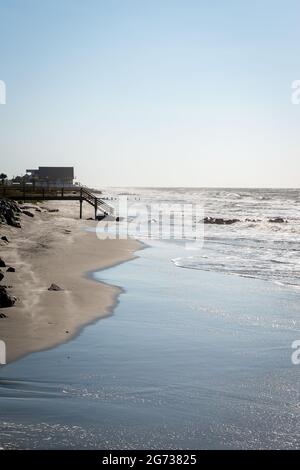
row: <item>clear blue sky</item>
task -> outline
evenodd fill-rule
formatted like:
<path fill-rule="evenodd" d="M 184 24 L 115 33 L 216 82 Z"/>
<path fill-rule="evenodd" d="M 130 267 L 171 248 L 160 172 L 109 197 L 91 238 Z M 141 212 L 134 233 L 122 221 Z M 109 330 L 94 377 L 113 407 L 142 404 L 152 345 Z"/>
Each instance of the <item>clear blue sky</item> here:
<path fill-rule="evenodd" d="M 300 0 L 96 0 L 0 0 L 0 79 L 5 81 L 7 88 L 7 105 L 0 105 L 0 143 L 1 169 L 11 176 L 38 165 L 74 165 L 78 179 L 83 183 L 100 186 L 274 186 L 299 187 L 300 167 L 300 105 L 291 105 L 291 82 L 300 78 Z"/>

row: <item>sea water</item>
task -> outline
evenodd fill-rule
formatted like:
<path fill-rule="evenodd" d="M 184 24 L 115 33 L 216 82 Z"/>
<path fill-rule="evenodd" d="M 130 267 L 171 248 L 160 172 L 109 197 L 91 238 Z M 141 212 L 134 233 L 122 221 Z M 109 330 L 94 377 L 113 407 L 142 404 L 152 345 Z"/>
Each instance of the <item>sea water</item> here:
<path fill-rule="evenodd" d="M 202 207 L 203 216 L 208 217 L 239 220 L 231 225 L 205 224 L 204 231 L 205 244 L 202 249 L 191 253 L 187 250 L 180 256 L 173 259 L 174 263 L 179 267 L 221 272 L 228 274 L 263 279 L 300 288 L 300 189 L 241 189 L 231 188 L 227 189 L 189 188 L 130 188 L 126 192 L 116 187 L 113 193 L 115 198 L 120 195 L 127 195 L 129 211 L 135 211 L 142 222 L 142 228 L 137 238 L 145 239 L 149 244 L 147 226 L 150 221 L 153 228 L 160 222 L 154 219 L 148 220 L 147 208 L 160 203 L 162 212 L 167 211 L 169 207 L 175 207 L 175 211 L 183 210 L 188 211 L 190 207 Z M 170 227 L 166 226 L 167 234 L 161 233 L 161 238 L 166 239 Z M 174 217 L 175 224 L 181 223 L 180 217 Z M 279 218 L 285 222 L 280 223 L 271 221 Z M 115 199 L 111 203 L 116 204 Z"/>

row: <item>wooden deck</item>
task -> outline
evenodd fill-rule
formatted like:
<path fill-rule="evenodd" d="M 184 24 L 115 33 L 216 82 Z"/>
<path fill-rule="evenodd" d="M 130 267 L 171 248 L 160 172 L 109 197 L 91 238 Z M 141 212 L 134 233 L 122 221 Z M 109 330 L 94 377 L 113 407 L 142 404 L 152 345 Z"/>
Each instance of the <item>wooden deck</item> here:
<path fill-rule="evenodd" d="M 82 206 L 84 201 L 93 206 L 95 211 L 95 220 L 97 217 L 98 210 L 104 215 L 114 215 L 114 209 L 103 200 L 92 193 L 84 187 L 41 187 L 30 185 L 0 185 L 0 197 L 2 197 L 18 201 L 34 201 L 57 200 L 57 201 L 64 200 L 80 201 L 80 218 L 82 218 Z"/>

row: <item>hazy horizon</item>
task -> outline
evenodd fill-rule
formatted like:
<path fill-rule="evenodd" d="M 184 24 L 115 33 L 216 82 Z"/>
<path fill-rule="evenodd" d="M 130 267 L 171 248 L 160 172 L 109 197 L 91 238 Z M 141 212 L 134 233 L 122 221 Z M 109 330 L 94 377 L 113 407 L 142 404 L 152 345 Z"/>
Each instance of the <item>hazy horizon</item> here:
<path fill-rule="evenodd" d="M 74 166 L 78 182 L 94 187 L 297 188 L 300 174 L 300 106 L 291 104 L 292 82 L 300 78 L 300 63 L 298 47 L 300 40 L 299 20 L 300 4 L 296 0 L 239 2 L 235 0 L 209 2 L 193 0 L 138 1 L 134 0 L 120 1 L 38 0 L 2 0 L 0 7 L 1 20 L 0 45 L 1 62 L 0 77 L 6 84 L 6 105 L 0 105 L 0 136 L 1 170 L 11 176 L 24 173 L 25 169 L 40 166 Z"/>
<path fill-rule="evenodd" d="M 145 189 L 227 189 L 256 190 L 254 189 L 263 190 L 299 190 L 300 187 L 289 187 L 279 186 L 275 187 L 269 186 L 270 187 L 256 186 L 156 186 L 152 185 L 146 186 L 118 186 L 120 185 L 110 186 L 102 185 L 101 188 L 106 189 L 112 188 Z"/>

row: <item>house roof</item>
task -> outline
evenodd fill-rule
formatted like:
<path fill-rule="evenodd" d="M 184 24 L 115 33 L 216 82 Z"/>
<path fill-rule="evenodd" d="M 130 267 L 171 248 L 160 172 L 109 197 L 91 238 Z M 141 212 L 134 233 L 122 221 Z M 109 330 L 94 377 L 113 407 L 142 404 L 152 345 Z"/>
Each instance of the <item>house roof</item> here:
<path fill-rule="evenodd" d="M 28 172 L 37 172 L 39 178 L 46 178 L 51 180 L 62 179 L 74 179 L 74 167 L 51 167 L 41 166 L 36 170 L 25 170 Z"/>

